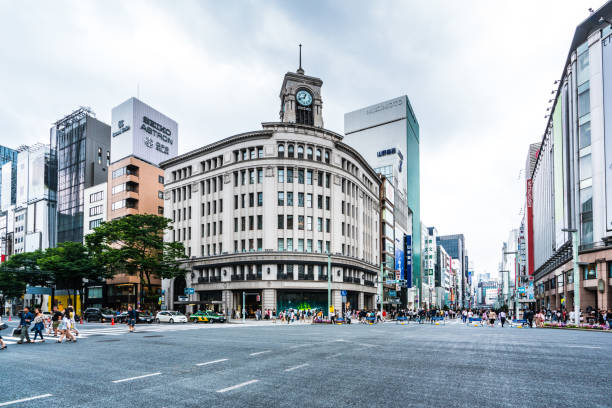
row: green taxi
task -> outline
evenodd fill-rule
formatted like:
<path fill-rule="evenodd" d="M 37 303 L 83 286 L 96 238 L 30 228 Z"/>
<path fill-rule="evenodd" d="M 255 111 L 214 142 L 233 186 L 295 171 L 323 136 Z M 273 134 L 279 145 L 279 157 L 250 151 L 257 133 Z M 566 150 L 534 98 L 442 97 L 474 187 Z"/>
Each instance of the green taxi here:
<path fill-rule="evenodd" d="M 224 316 L 213 311 L 208 310 L 204 311 L 199 311 L 195 313 L 190 315 L 189 320 L 196 323 L 200 322 L 211 323 L 223 323 L 227 320 Z"/>

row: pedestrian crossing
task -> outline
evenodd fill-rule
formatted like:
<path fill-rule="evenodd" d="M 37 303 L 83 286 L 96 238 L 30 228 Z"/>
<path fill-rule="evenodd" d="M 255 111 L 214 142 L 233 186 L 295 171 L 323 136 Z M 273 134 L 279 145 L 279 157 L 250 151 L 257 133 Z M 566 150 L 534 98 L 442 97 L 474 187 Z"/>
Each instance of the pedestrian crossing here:
<path fill-rule="evenodd" d="M 185 324 L 183 325 L 179 324 L 171 325 L 154 324 L 148 325 L 136 325 L 136 333 L 154 333 L 175 332 L 208 329 L 215 327 L 238 327 L 235 325 L 216 325 Z M 77 329 L 79 334 L 76 336 L 76 340 L 87 339 L 91 337 L 108 336 L 120 336 L 128 334 L 128 330 L 126 325 L 121 325 L 102 327 L 90 328 L 78 324 Z M 15 337 L 8 335 L 2 337 L 7 345 L 17 344 L 19 337 Z M 45 338 L 46 342 L 54 342 L 60 337 L 53 337 L 53 335 L 47 335 L 45 331 Z M 32 340 L 35 332 L 30 332 L 30 337 Z M 12 333 L 13 326 L 6 331 Z M 41 342 L 39 338 L 36 343 Z"/>

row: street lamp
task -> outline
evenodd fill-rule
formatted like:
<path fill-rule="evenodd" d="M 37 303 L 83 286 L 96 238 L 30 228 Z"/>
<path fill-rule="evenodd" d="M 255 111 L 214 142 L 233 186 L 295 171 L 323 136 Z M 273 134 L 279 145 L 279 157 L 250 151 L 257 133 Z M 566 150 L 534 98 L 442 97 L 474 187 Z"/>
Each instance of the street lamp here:
<path fill-rule="evenodd" d="M 503 253 L 505 254 L 503 255 L 514 255 L 515 257 L 514 261 L 515 265 L 515 289 L 514 293 L 515 301 L 515 319 L 519 319 L 519 312 L 518 291 L 518 284 L 517 261 L 518 251 L 507 251 Z"/>
<path fill-rule="evenodd" d="M 561 230 L 572 234 L 573 269 L 574 291 L 574 316 L 575 324 L 579 326 L 580 324 L 580 280 L 579 271 L 578 248 L 578 233 L 577 229 L 573 228 L 565 228 Z"/>

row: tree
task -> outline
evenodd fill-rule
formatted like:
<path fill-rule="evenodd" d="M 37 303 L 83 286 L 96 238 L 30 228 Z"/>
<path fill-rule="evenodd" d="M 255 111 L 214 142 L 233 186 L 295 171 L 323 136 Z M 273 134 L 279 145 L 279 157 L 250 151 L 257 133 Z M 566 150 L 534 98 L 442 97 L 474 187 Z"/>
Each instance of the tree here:
<path fill-rule="evenodd" d="M 108 275 L 104 273 L 105 269 L 100 267 L 94 260 L 87 247 L 79 242 L 65 242 L 58 244 L 57 248 L 48 248 L 37 261 L 39 268 L 50 272 L 54 284 L 67 287 L 69 295 L 72 304 L 76 306 L 76 294 L 79 290 L 82 296 L 85 282 L 84 279 L 97 281 L 107 277 Z"/>
<path fill-rule="evenodd" d="M 0 264 L 0 291 L 5 299 L 20 298 L 26 293 L 26 286 L 47 286 L 52 279 L 51 273 L 40 269 L 37 263 L 39 259 L 43 256 L 43 252 L 39 250 L 32 252 L 25 252 L 12 255 L 8 260 Z"/>
<path fill-rule="evenodd" d="M 93 254 L 97 264 L 115 270 L 122 271 L 129 275 L 138 276 L 142 288 L 146 285 L 152 295 L 152 278 L 172 278 L 184 275 L 185 271 L 180 268 L 180 260 L 185 257 L 183 244 L 179 242 L 164 242 L 163 233 L 170 228 L 171 220 L 166 218 L 155 215 L 142 214 L 129 216 L 112 220 L 101 224 L 94 232 L 86 236 L 86 242 Z"/>

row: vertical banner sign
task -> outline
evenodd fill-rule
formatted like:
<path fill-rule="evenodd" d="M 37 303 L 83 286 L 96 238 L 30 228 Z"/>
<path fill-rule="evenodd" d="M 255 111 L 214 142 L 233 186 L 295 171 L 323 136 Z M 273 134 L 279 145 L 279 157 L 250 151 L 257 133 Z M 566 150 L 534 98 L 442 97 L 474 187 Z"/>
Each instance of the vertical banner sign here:
<path fill-rule="evenodd" d="M 527 255 L 528 259 L 527 264 L 528 274 L 533 276 L 534 272 L 534 237 L 533 214 L 533 199 L 532 195 L 533 187 L 531 178 L 526 180 L 526 192 L 527 214 Z"/>
<path fill-rule="evenodd" d="M 603 86 L 604 122 L 605 165 L 606 217 L 606 231 L 612 230 L 612 48 L 611 37 L 609 36 L 602 40 L 602 64 Z"/>
<path fill-rule="evenodd" d="M 412 289 L 412 242 L 411 235 L 406 235 L 404 241 L 405 250 L 404 248 L 405 260 L 405 271 L 404 275 L 407 282 L 407 287 Z"/>

